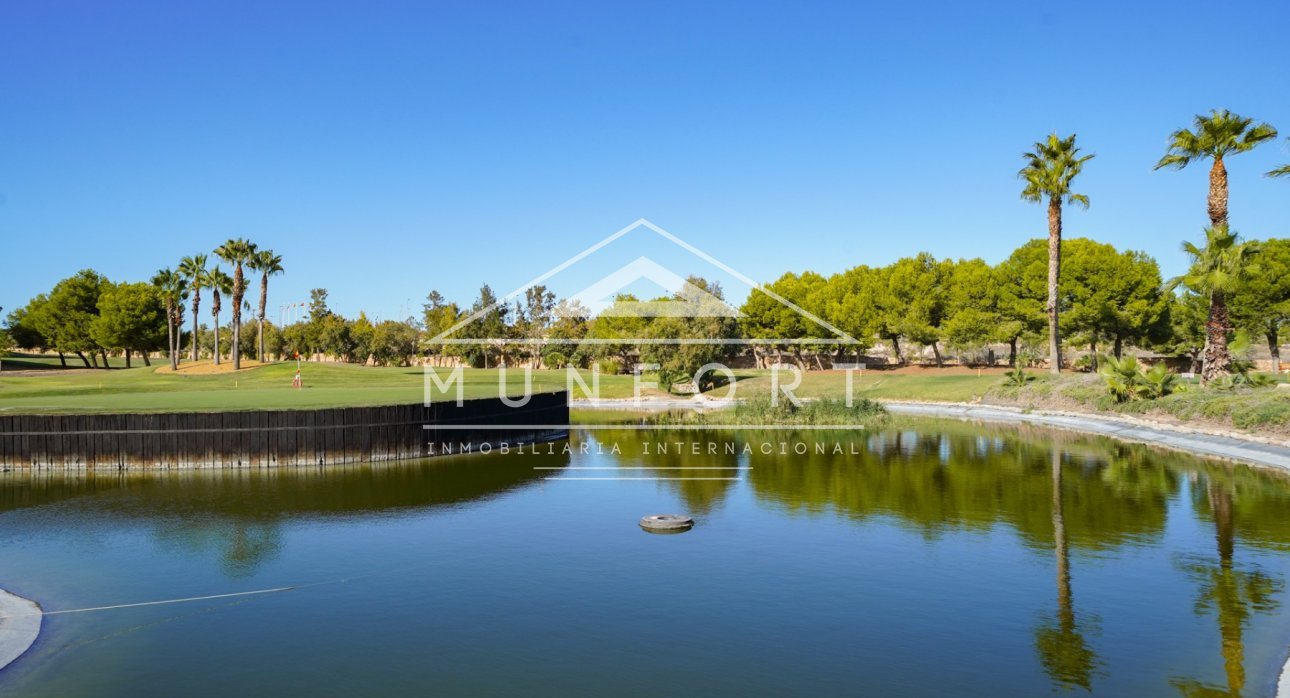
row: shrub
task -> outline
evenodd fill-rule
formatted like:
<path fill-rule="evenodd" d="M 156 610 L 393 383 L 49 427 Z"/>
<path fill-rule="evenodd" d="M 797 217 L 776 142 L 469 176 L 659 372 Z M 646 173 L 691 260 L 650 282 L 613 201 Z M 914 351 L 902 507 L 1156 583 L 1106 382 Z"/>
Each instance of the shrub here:
<path fill-rule="evenodd" d="M 1025 371 L 1023 368 L 1018 367 L 1005 372 L 1005 378 L 1004 385 L 1011 387 L 1021 387 L 1034 380 L 1034 376 Z"/>
<path fill-rule="evenodd" d="M 1106 356 L 1100 372 L 1104 379 L 1107 390 L 1117 402 L 1126 402 L 1140 399 L 1144 390 L 1144 380 L 1136 358 L 1129 356 L 1118 359 L 1112 356 Z"/>

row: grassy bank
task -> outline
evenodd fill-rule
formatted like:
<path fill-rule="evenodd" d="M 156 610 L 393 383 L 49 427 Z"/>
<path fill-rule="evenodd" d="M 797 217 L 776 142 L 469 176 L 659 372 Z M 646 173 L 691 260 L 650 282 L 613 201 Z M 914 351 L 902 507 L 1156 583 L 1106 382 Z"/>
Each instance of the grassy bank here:
<path fill-rule="evenodd" d="M 1090 374 L 1064 374 L 1056 378 L 1036 373 L 1034 379 L 1023 386 L 994 385 L 987 393 L 984 402 L 1025 408 L 1130 414 L 1168 422 L 1184 422 L 1198 426 L 1245 431 L 1283 437 L 1290 436 L 1290 390 L 1267 387 L 1222 390 L 1203 388 L 1196 384 L 1185 384 L 1182 390 L 1160 398 L 1118 403 L 1110 395 L 1101 376 Z"/>

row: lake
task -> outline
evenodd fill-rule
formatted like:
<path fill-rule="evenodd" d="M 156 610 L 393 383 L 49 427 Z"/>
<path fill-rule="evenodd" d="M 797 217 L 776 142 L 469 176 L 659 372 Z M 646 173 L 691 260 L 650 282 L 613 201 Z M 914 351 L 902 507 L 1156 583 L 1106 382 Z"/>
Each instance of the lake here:
<path fill-rule="evenodd" d="M 710 433 L 600 429 L 518 452 L 467 455 L 396 464 L 248 471 L 0 475 L 0 586 L 39 602 L 49 614 L 35 647 L 0 675 L 4 696 L 300 694 L 576 695 L 778 695 L 814 693 L 890 696 L 1046 695 L 1054 691 L 1124 696 L 1271 695 L 1290 640 L 1290 481 L 1275 473 L 1100 439 L 1027 427 L 902 420 L 895 427 L 859 432 Z M 652 535 L 637 527 L 641 515 L 682 512 L 696 518 L 694 530 L 678 535 Z M 218 597 L 177 603 L 130 605 L 194 597 Z"/>

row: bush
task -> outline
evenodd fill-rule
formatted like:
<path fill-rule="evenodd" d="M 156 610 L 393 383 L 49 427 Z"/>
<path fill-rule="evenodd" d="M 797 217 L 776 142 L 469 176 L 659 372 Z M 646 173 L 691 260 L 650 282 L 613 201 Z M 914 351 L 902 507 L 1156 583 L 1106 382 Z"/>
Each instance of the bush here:
<path fill-rule="evenodd" d="M 1117 360 L 1113 355 L 1101 358 L 1102 367 L 1099 371 L 1103 378 L 1109 394 L 1118 402 L 1127 402 L 1145 399 L 1157 399 L 1170 394 L 1176 390 L 1178 385 L 1177 376 L 1161 363 L 1144 370 L 1133 356 L 1127 356 Z"/>
<path fill-rule="evenodd" d="M 604 375 L 615 375 L 620 373 L 620 365 L 618 361 L 614 359 L 605 358 L 596 360 L 595 366 L 599 368 L 600 373 Z"/>
<path fill-rule="evenodd" d="M 1027 372 L 1022 368 L 1019 367 L 1005 372 L 1005 378 L 1004 385 L 1011 387 L 1020 387 L 1024 386 L 1036 377 Z"/>

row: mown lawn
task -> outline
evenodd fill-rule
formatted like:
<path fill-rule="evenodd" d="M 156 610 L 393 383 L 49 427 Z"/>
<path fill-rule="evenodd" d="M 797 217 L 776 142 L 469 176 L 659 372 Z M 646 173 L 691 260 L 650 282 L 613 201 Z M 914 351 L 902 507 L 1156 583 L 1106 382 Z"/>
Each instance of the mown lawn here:
<path fill-rule="evenodd" d="M 0 412 L 21 413 L 218 411 L 264 409 L 296 409 L 414 403 L 424 400 L 423 373 L 420 368 L 387 368 L 340 364 L 303 364 L 304 389 L 297 390 L 290 387 L 296 368 L 295 363 L 277 363 L 230 373 L 207 375 L 190 375 L 157 372 L 158 366 L 127 369 L 10 376 L 0 374 Z M 499 388 L 499 371 L 479 369 L 463 371 L 464 395 L 468 398 L 497 396 Z M 601 392 L 604 397 L 631 397 L 634 384 L 630 376 L 601 376 Z M 534 371 L 533 391 L 542 392 L 563 389 L 567 378 L 562 371 Z M 523 394 L 523 371 L 508 371 L 506 391 L 509 396 Z M 455 397 L 455 387 L 448 393 L 433 387 L 433 398 Z M 446 381 L 449 371 L 440 368 L 440 374 Z"/>
<path fill-rule="evenodd" d="M 240 371 L 206 375 L 161 373 L 156 361 L 152 367 L 93 371 L 87 370 L 15 376 L 0 374 L 0 412 L 24 413 L 215 411 L 263 409 L 296 409 L 412 403 L 424 400 L 423 375 L 421 368 L 387 368 L 340 364 L 303 363 L 304 389 L 296 390 L 290 386 L 297 366 L 291 362 L 265 365 Z M 919 400 L 962 401 L 974 399 L 999 382 L 999 377 L 928 372 L 911 375 L 873 371 L 855 375 L 854 394 L 858 397 Z M 844 397 L 845 373 L 807 372 L 795 393 L 802 397 Z M 499 373 L 496 369 L 468 369 L 463 372 L 464 395 L 468 398 L 497 396 Z M 770 371 L 737 370 L 737 397 L 754 398 L 768 394 L 771 384 Z M 635 387 L 632 376 L 601 375 L 600 398 L 631 398 Z M 540 392 L 564 389 L 567 378 L 562 370 L 533 371 L 533 390 Z M 523 371 L 513 370 L 506 375 L 508 396 L 523 393 Z M 641 392 L 646 397 L 664 395 L 655 388 L 645 387 Z M 435 387 L 433 398 L 450 397 Z M 784 371 L 782 381 L 791 382 L 793 374 Z M 725 395 L 727 388 L 713 390 L 713 395 Z M 590 373 L 583 370 L 584 380 L 591 385 Z M 654 380 L 649 374 L 641 379 L 646 385 Z M 575 385 L 574 397 L 586 397 Z M 445 380 L 450 370 L 438 369 Z"/>

